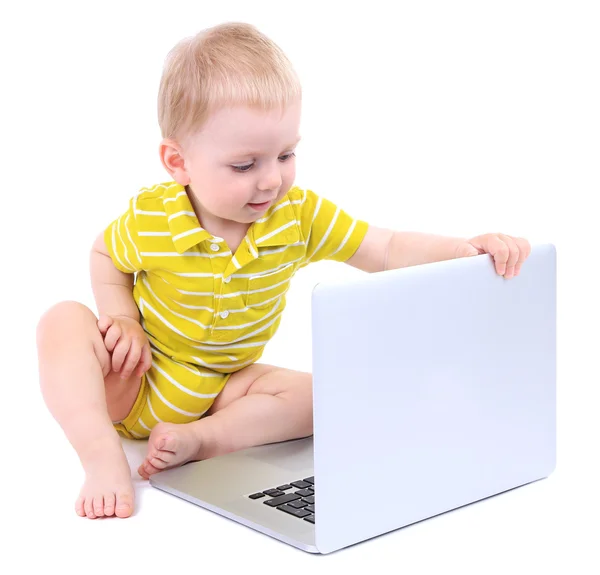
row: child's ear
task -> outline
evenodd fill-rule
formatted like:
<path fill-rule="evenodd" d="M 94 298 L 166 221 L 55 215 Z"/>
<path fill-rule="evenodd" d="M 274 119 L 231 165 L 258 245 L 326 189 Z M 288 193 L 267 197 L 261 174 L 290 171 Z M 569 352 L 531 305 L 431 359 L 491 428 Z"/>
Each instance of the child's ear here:
<path fill-rule="evenodd" d="M 181 148 L 173 139 L 163 139 L 159 146 L 159 155 L 163 165 L 174 181 L 183 186 L 187 186 L 190 182 L 190 178 L 187 172 Z"/>

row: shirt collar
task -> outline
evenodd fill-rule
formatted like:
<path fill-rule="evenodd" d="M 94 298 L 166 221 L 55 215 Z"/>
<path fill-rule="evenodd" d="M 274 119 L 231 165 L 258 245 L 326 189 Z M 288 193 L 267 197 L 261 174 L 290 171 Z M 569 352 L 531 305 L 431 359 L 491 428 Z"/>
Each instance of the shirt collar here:
<path fill-rule="evenodd" d="M 243 243 L 248 247 L 248 252 L 252 259 L 258 257 L 258 248 L 290 245 L 300 241 L 300 223 L 296 218 L 296 212 L 291 203 L 291 199 L 287 193 L 278 203 L 274 205 L 258 220 L 251 225 Z M 163 203 L 167 216 L 169 228 L 175 248 L 178 253 L 183 253 L 193 246 L 202 242 L 216 239 L 213 235 L 201 227 L 185 188 L 175 182 L 167 183 L 167 188 L 163 196 Z"/>

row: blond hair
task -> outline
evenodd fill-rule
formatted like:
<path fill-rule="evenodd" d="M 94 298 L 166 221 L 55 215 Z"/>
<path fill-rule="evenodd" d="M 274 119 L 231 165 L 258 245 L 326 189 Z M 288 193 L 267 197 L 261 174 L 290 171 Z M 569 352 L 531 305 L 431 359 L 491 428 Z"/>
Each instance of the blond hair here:
<path fill-rule="evenodd" d="M 165 61 L 158 94 L 158 117 L 162 138 L 172 138 L 181 143 L 194 132 L 200 130 L 210 114 L 221 107 L 229 105 L 246 105 L 262 109 L 283 108 L 302 96 L 300 82 L 289 60 L 278 46 L 251 24 L 231 22 L 203 30 L 194 36 L 183 39 L 169 53 Z"/>

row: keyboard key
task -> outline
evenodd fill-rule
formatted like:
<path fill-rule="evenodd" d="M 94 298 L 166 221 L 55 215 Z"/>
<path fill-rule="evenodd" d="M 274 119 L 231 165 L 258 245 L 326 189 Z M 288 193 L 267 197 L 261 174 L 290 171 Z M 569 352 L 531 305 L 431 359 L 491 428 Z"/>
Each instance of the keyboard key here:
<path fill-rule="evenodd" d="M 277 507 L 284 504 L 300 499 L 300 496 L 295 494 L 291 493 L 289 494 L 284 494 L 276 498 L 264 501 L 263 503 L 272 507 Z"/>
<path fill-rule="evenodd" d="M 303 518 L 304 520 L 309 522 L 313 524 L 315 523 L 315 517 L 314 515 L 310 515 Z"/>
<path fill-rule="evenodd" d="M 310 489 L 303 489 L 301 490 L 297 491 L 294 493 L 302 497 L 312 496 L 315 493 Z"/>
<path fill-rule="evenodd" d="M 288 484 L 283 485 L 279 486 L 278 485 L 277 489 L 283 491 L 290 489 L 292 489 L 292 485 Z"/>
<path fill-rule="evenodd" d="M 298 480 L 298 481 L 291 482 L 291 485 L 299 489 L 303 489 L 309 487 L 311 487 L 311 484 L 305 481 Z"/>
<path fill-rule="evenodd" d="M 296 509 L 287 505 L 281 505 L 276 508 L 280 510 L 295 516 L 295 517 L 302 518 L 311 515 L 310 512 L 306 511 L 303 509 Z"/>
<path fill-rule="evenodd" d="M 271 497 L 276 497 L 284 494 L 284 492 L 277 489 L 270 489 L 263 491 L 263 493 Z"/>
<path fill-rule="evenodd" d="M 314 504 L 315 502 L 315 496 L 313 495 L 305 497 L 303 497 L 303 500 L 310 504 Z"/>
<path fill-rule="evenodd" d="M 304 508 L 308 511 L 309 511 L 314 514 L 315 512 L 315 508 L 314 503 L 313 505 L 309 505 Z"/>
<path fill-rule="evenodd" d="M 307 506 L 309 504 L 307 503 L 301 499 L 287 503 L 292 507 L 297 508 L 302 508 Z"/>
<path fill-rule="evenodd" d="M 253 499 L 257 499 L 263 497 L 265 497 L 265 494 L 263 493 L 255 493 L 249 496 L 249 498 Z"/>
<path fill-rule="evenodd" d="M 311 477 L 307 478 L 306 477 L 303 481 L 307 482 L 313 485 L 314 485 L 314 476 Z"/>

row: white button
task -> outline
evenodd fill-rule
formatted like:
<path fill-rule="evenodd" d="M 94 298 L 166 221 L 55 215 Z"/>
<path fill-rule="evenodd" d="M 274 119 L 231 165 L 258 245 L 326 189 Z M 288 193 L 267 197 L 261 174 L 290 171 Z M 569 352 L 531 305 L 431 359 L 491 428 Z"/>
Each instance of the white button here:
<path fill-rule="evenodd" d="M 231 280 L 231 277 L 224 278 L 224 283 L 229 284 Z"/>
<path fill-rule="evenodd" d="M 217 251 L 220 249 L 218 244 L 211 244 L 210 248 L 211 250 L 216 252 Z"/>
<path fill-rule="evenodd" d="M 228 311 L 224 311 L 220 313 L 220 317 L 223 319 L 226 319 L 228 317 L 229 313 Z"/>

